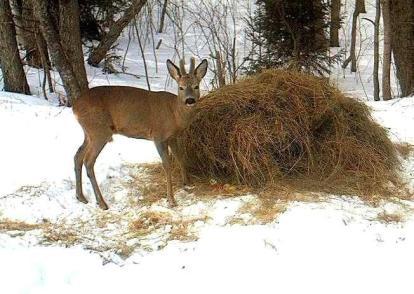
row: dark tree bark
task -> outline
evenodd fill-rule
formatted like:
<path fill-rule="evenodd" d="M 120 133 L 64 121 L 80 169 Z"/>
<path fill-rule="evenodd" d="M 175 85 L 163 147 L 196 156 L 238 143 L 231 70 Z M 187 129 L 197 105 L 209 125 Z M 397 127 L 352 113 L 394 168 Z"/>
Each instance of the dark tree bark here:
<path fill-rule="evenodd" d="M 380 92 L 379 87 L 379 78 L 378 74 L 379 66 L 379 31 L 380 19 L 381 13 L 380 0 L 376 0 L 376 12 L 374 24 L 375 25 L 374 38 L 374 63 L 373 72 L 374 94 L 374 98 L 375 102 L 380 100 L 379 96 Z"/>
<path fill-rule="evenodd" d="M 390 0 L 391 31 L 392 31 L 391 39 L 392 45 L 392 49 L 396 66 L 397 77 L 401 90 L 402 97 L 408 96 L 414 94 L 414 9 L 413 0 Z"/>
<path fill-rule="evenodd" d="M 123 15 L 114 23 L 106 34 L 102 38 L 99 44 L 90 54 L 88 59 L 88 63 L 93 66 L 97 66 L 105 57 L 107 53 L 116 41 L 123 30 L 128 24 L 140 11 L 146 2 L 146 0 L 133 0 L 130 7 L 126 9 Z"/>
<path fill-rule="evenodd" d="M 80 18 L 78 1 L 74 0 L 59 0 L 59 36 L 67 59 L 71 62 L 74 73 L 79 85 L 80 89 L 83 90 L 88 88 L 88 84 L 86 72 L 84 64 L 84 57 L 82 47 L 80 29 Z"/>
<path fill-rule="evenodd" d="M 26 78 L 19 54 L 16 38 L 16 31 L 12 16 L 9 0 L 0 0 L 0 51 L 0 61 L 4 83 L 4 90 L 26 94 L 30 94 L 30 90 Z"/>
<path fill-rule="evenodd" d="M 39 28 L 33 14 L 33 10 L 31 2 L 33 0 L 13 0 L 17 9 L 15 10 L 21 10 L 21 13 L 16 16 L 15 18 L 18 24 L 16 22 L 17 30 L 17 38 L 21 45 L 25 51 L 25 59 L 28 65 L 38 68 L 44 68 L 46 71 L 45 62 L 47 62 L 47 67 L 50 67 L 50 62 L 46 43 L 43 37 L 39 32 Z"/>
<path fill-rule="evenodd" d="M 164 0 L 164 1 L 161 13 L 159 28 L 158 33 L 162 33 L 163 31 L 164 26 L 165 18 L 167 11 L 168 0 Z"/>
<path fill-rule="evenodd" d="M 142 45 L 141 38 L 139 34 L 138 25 L 137 27 L 136 19 L 134 22 L 134 26 L 137 37 L 137 38 L 141 53 L 141 56 L 143 60 L 144 66 L 145 74 L 148 90 L 151 91 L 151 87 L 150 84 L 148 71 L 147 64 L 145 56 L 143 47 Z"/>
<path fill-rule="evenodd" d="M 218 51 L 214 52 L 216 53 L 216 74 L 218 85 L 219 88 L 224 87 L 226 83 L 225 76 L 225 65 L 223 62 L 221 53 Z"/>
<path fill-rule="evenodd" d="M 47 98 L 46 89 L 46 79 L 47 79 L 49 91 L 50 93 L 54 92 L 51 75 L 50 74 L 51 67 L 48 56 L 47 47 L 45 43 L 44 39 L 38 27 L 36 25 L 36 31 L 35 33 L 37 48 L 40 54 L 42 65 L 44 73 L 43 85 L 42 86 L 45 98 L 45 99 L 49 99 Z"/>
<path fill-rule="evenodd" d="M 18 42 L 25 51 L 25 60 L 28 65 L 38 68 L 42 67 L 41 53 L 38 46 L 35 34 L 37 30 L 33 15 L 31 0 L 12 0 L 11 2 L 13 6 L 14 18 L 16 26 L 17 38 Z M 45 42 L 42 37 L 39 41 L 40 41 L 42 46 L 39 48 L 46 48 Z"/>
<path fill-rule="evenodd" d="M 384 100 L 388 100 L 392 99 L 391 90 L 390 76 L 391 70 L 391 54 L 392 50 L 391 43 L 391 24 L 390 13 L 389 0 L 381 0 L 384 30 L 383 60 L 382 79 L 382 92 Z"/>
<path fill-rule="evenodd" d="M 339 47 L 339 39 L 340 19 L 340 15 L 341 1 L 339 0 L 331 0 L 331 4 L 330 6 L 331 12 L 330 33 L 330 46 L 333 47 Z"/>
<path fill-rule="evenodd" d="M 21 35 L 22 35 L 21 29 L 22 27 L 22 17 L 23 5 L 22 0 L 10 0 L 10 4 L 12 12 L 13 18 L 15 25 L 16 33 L 16 37 L 18 45 L 22 45 Z"/>
<path fill-rule="evenodd" d="M 355 0 L 355 8 L 353 13 L 352 24 L 351 42 L 350 55 L 344 62 L 342 66 L 344 68 L 346 68 L 351 61 L 351 72 L 356 72 L 357 68 L 356 47 L 356 41 L 357 23 L 358 17 L 360 13 L 365 13 L 365 1 L 363 0 Z"/>
<path fill-rule="evenodd" d="M 359 13 L 366 13 L 365 2 L 365 0 L 356 0 L 356 9 L 357 9 Z"/>
<path fill-rule="evenodd" d="M 77 98 L 80 94 L 81 90 L 75 74 L 71 64 L 65 56 L 65 52 L 61 43 L 58 32 L 56 30 L 51 16 L 48 10 L 48 0 L 37 0 L 32 2 L 34 15 L 39 24 L 40 30 L 46 41 L 50 54 L 50 56 L 59 73 L 63 83 L 63 85 L 67 94 L 67 101 L 68 105 L 72 105 L 73 100 Z"/>
<path fill-rule="evenodd" d="M 32 6 L 31 4 L 31 0 L 11 0 L 12 10 L 16 27 L 17 39 L 18 43 L 25 51 L 25 59 L 28 65 L 38 68 L 43 68 L 44 74 L 43 90 L 45 98 L 47 99 L 46 88 L 46 79 L 48 82 L 49 88 L 49 92 L 54 92 L 50 72 L 50 62 L 46 43 L 43 37 L 39 31 L 38 24 L 34 19 Z"/>
<path fill-rule="evenodd" d="M 36 35 L 35 37 L 36 25 L 34 19 L 32 6 L 30 2 L 32 0 L 22 0 L 22 10 L 21 31 L 21 35 L 22 45 L 26 53 L 25 58 L 28 64 L 34 67 L 38 68 L 42 68 L 41 53 L 36 43 Z M 42 37 L 40 40 L 42 48 L 46 48 L 45 40 Z"/>

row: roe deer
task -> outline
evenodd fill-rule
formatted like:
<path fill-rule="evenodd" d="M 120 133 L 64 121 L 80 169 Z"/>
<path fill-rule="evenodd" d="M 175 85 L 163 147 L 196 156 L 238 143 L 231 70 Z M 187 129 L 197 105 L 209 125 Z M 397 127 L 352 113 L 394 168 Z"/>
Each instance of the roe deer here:
<path fill-rule="evenodd" d="M 129 137 L 150 140 L 154 141 L 162 162 L 167 179 L 167 198 L 170 205 L 175 207 L 176 203 L 173 195 L 171 177 L 170 159 L 168 147 L 174 152 L 175 147 L 173 136 L 180 130 L 186 127 L 192 108 L 200 97 L 199 84 L 207 71 L 207 62 L 205 58 L 195 69 L 195 59 L 191 57 L 190 70 L 186 73 L 184 60 L 180 60 L 180 69 L 169 60 L 167 60 L 167 66 L 169 73 L 179 86 L 178 95 L 163 91 L 154 92 L 132 87 L 118 86 L 101 86 L 90 89 L 81 94 L 79 98 L 74 101 L 73 111 L 84 132 L 84 142 L 79 148 L 74 158 L 75 164 L 76 186 L 76 196 L 78 200 L 84 203 L 88 202 L 83 194 L 82 185 L 82 165 L 85 165 L 87 173 L 93 188 L 95 196 L 100 208 L 109 209 L 103 198 L 97 183 L 94 172 L 95 161 L 107 142 L 112 141 L 112 134 L 119 134 Z M 181 173 L 185 184 L 187 177 L 185 172 L 181 167 Z"/>

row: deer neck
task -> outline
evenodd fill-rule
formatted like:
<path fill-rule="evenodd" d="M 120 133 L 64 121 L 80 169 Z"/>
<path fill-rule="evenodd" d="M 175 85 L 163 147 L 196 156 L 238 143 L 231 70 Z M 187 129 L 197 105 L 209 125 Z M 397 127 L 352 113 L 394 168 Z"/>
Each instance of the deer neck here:
<path fill-rule="evenodd" d="M 174 114 L 177 125 L 177 126 L 180 130 L 186 128 L 189 122 L 191 115 L 193 111 L 192 107 L 189 107 L 180 102 L 177 98 L 175 104 L 174 110 Z"/>

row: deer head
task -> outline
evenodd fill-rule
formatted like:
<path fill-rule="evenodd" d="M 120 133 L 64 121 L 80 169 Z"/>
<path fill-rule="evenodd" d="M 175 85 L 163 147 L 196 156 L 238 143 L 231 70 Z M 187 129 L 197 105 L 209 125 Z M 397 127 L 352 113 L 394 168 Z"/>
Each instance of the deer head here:
<path fill-rule="evenodd" d="M 169 73 L 174 80 L 178 83 L 178 100 L 184 105 L 190 107 L 194 106 L 200 97 L 199 85 L 202 79 L 205 75 L 207 71 L 207 60 L 205 59 L 195 68 L 195 59 L 193 56 L 190 61 L 190 68 L 188 73 L 186 72 L 184 59 L 180 59 L 180 67 L 177 67 L 171 60 L 167 59 L 167 66 Z"/>

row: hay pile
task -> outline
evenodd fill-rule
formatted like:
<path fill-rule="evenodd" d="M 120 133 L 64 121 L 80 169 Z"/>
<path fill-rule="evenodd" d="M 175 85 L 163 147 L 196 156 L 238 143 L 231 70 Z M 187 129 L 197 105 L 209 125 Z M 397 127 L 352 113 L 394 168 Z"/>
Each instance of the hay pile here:
<path fill-rule="evenodd" d="M 387 191 L 390 181 L 397 182 L 399 160 L 394 146 L 387 136 L 386 130 L 374 122 L 366 105 L 345 96 L 325 81 L 316 77 L 300 73 L 281 70 L 269 70 L 255 76 L 247 78 L 233 85 L 228 85 L 205 96 L 196 106 L 195 115 L 189 127 L 179 137 L 180 149 L 186 159 L 184 165 L 188 172 L 196 177 L 208 179 L 213 178 L 220 181 L 258 186 L 274 183 L 288 182 L 306 189 L 342 193 L 370 194 Z"/>

